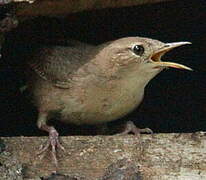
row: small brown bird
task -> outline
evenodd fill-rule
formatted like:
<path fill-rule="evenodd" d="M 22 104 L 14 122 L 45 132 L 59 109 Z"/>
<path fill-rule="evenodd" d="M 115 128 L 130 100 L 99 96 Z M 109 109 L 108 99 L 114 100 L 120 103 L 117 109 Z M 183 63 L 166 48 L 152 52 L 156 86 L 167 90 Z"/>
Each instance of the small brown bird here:
<path fill-rule="evenodd" d="M 68 47 L 50 47 L 42 48 L 38 53 L 33 56 L 31 64 L 32 74 L 30 77 L 30 88 L 33 94 L 34 100 L 39 112 L 37 124 L 40 129 L 49 132 L 49 137 L 48 142 L 41 152 L 43 152 L 51 146 L 53 158 L 57 166 L 56 151 L 57 147 L 64 149 L 58 140 L 58 133 L 54 127 L 47 125 L 48 120 L 56 114 L 59 114 L 63 122 L 78 124 L 99 124 L 115 120 L 124 116 L 139 106 L 144 96 L 144 89 L 148 82 L 165 68 L 171 67 L 181 69 L 192 70 L 190 68 L 180 64 L 169 62 L 162 62 L 161 57 L 167 52 L 176 47 L 187 44 L 192 44 L 189 42 L 165 43 L 152 39 L 136 37 L 123 38 L 96 46 L 93 46 L 75 41 L 70 41 L 71 45 Z M 137 134 L 143 131 L 149 131 L 149 129 L 139 129 L 129 122 L 124 134 L 131 132 Z"/>

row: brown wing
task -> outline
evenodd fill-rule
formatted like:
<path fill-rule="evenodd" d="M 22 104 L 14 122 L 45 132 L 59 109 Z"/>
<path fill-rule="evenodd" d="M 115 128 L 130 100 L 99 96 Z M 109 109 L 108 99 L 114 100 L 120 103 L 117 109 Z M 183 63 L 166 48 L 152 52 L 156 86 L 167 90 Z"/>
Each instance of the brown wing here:
<path fill-rule="evenodd" d="M 52 82 L 55 86 L 62 88 L 69 88 L 70 74 L 72 73 L 79 68 L 82 64 L 86 63 L 87 60 L 85 54 L 89 54 L 88 53 L 92 46 L 91 46 L 81 43 L 75 41 L 72 45 L 65 47 L 62 46 L 48 47 L 41 48 L 38 52 L 34 54 L 30 63 L 29 64 L 32 69 L 33 70 L 42 78 L 45 80 Z"/>

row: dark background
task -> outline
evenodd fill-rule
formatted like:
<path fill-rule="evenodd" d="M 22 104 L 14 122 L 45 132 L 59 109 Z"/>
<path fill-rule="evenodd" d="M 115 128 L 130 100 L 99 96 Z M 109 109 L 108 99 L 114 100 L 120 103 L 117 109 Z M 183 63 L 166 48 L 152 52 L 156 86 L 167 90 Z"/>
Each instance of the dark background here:
<path fill-rule="evenodd" d="M 0 136 L 29 135 L 46 135 L 37 129 L 36 124 L 37 113 L 35 107 L 32 106 L 27 92 L 21 93 L 18 89 L 25 84 L 25 78 L 22 72 L 26 71 L 25 70 L 24 62 L 29 61 L 28 57 L 31 49 L 44 44 L 52 44 L 67 45 L 66 39 L 73 38 L 89 43 L 96 44 L 115 39 L 128 36 L 142 36 L 160 40 L 164 42 L 187 41 L 192 41 L 192 45 L 178 48 L 167 54 L 163 59 L 178 62 L 194 68 L 194 72 L 192 72 L 170 69 L 161 73 L 152 80 L 146 88 L 144 101 L 138 109 L 123 119 L 126 120 L 132 120 L 140 127 L 150 127 L 155 133 L 164 132 L 185 132 L 206 131 L 206 97 L 205 93 L 206 85 L 206 9 L 206 0 L 179 0 L 177 1 L 134 7 L 115 9 L 107 9 L 70 15 L 68 18 L 49 18 L 41 17 L 26 21 L 18 26 L 18 28 L 7 34 L 6 41 L 3 47 L 0 68 Z M 66 126 L 56 123 L 57 128 L 61 134 L 78 134 L 83 128 L 74 127 L 70 125 Z M 116 121 L 110 124 L 112 127 L 118 125 L 120 121 Z"/>

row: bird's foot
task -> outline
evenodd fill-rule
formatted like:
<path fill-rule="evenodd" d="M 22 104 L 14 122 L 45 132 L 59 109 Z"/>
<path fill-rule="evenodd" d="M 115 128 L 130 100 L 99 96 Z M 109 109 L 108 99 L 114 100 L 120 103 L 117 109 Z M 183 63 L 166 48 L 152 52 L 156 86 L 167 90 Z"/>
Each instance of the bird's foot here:
<path fill-rule="evenodd" d="M 146 133 L 153 134 L 153 131 L 151 129 L 147 128 L 139 129 L 141 128 L 136 127 L 136 126 L 132 121 L 128 121 L 125 125 L 125 127 L 123 131 L 124 132 L 119 133 L 119 135 L 126 135 L 130 133 L 133 133 L 134 135 L 139 137 L 141 133 Z"/>
<path fill-rule="evenodd" d="M 56 152 L 57 148 L 62 149 L 60 150 L 65 151 L 65 148 L 60 144 L 59 139 L 59 135 L 55 128 L 51 127 L 49 130 L 49 138 L 46 143 L 46 144 L 41 146 L 40 148 L 40 152 L 39 150 L 38 155 L 42 154 L 43 153 L 49 149 L 51 146 L 51 152 L 52 158 L 56 167 L 58 167 L 58 163 L 56 154 L 57 154 Z"/>

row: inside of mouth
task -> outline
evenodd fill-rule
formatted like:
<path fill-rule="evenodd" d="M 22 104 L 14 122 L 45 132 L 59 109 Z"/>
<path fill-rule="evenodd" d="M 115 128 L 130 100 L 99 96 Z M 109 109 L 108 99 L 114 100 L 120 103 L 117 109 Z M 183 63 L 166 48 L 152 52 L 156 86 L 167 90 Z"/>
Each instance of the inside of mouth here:
<path fill-rule="evenodd" d="M 161 57 L 165 54 L 162 52 L 157 52 L 159 53 L 154 53 L 156 54 L 152 55 L 151 60 L 157 62 L 161 61 Z"/>
<path fill-rule="evenodd" d="M 168 51 L 161 51 L 152 55 L 151 60 L 155 62 L 160 62 L 161 61 L 161 57 Z"/>

